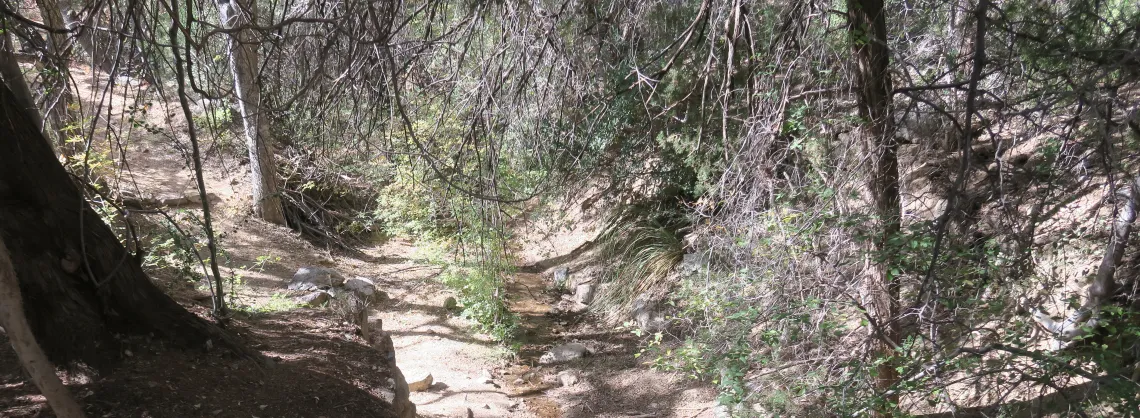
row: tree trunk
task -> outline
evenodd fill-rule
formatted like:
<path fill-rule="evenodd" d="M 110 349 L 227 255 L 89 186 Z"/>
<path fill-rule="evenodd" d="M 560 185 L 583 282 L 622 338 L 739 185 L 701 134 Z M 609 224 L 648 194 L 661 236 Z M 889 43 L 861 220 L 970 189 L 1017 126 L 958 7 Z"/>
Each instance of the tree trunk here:
<path fill-rule="evenodd" d="M 272 138 L 268 121 L 261 105 L 260 86 L 257 79 L 259 60 L 254 30 L 244 29 L 230 34 L 229 51 L 235 91 L 237 95 L 247 141 L 251 173 L 251 189 L 255 214 L 265 220 L 277 224 L 286 224 L 278 187 L 274 156 L 269 147 Z M 217 4 L 222 26 L 227 29 L 237 28 L 248 25 L 256 20 L 256 3 L 252 0 L 241 1 L 235 0 L 219 0 Z"/>
<path fill-rule="evenodd" d="M 75 38 L 78 45 L 88 57 L 93 68 L 97 68 L 111 77 L 116 76 L 116 61 L 123 57 L 118 64 L 120 68 L 126 64 L 125 59 L 130 57 L 129 51 L 123 51 L 119 49 L 126 46 L 118 39 L 121 35 L 117 36 L 105 30 L 98 29 L 99 21 L 99 10 L 90 5 L 93 15 L 89 20 L 89 24 L 85 26 L 82 22 L 78 21 L 76 12 L 84 9 L 83 5 L 77 6 L 73 4 L 68 4 L 65 0 L 62 9 L 64 22 L 75 31 Z"/>
<path fill-rule="evenodd" d="M 51 10 L 58 11 L 59 17 L 58 23 L 62 24 L 64 28 L 71 29 L 75 43 L 71 46 L 80 50 L 90 59 L 91 68 L 97 68 L 110 76 L 114 76 L 115 60 L 122 55 L 118 50 L 119 44 L 117 40 L 118 36 L 104 29 L 98 29 L 102 12 L 101 6 L 89 1 L 65 0 L 36 0 L 40 5 L 41 14 Z M 85 10 L 89 11 L 86 24 L 80 21 L 79 13 Z M 71 56 L 78 56 L 77 52 Z"/>
<path fill-rule="evenodd" d="M 207 348 L 212 345 L 232 350 L 247 357 L 258 357 L 226 333 L 184 309 L 151 282 L 136 259 L 129 254 L 112 231 L 86 201 L 32 121 L 7 87 L 0 87 L 0 239 L 7 243 L 12 259 L 20 261 L 14 268 L 23 294 L 28 322 L 50 359 L 58 364 L 81 362 L 97 368 L 111 365 L 120 355 L 115 334 L 154 334 L 182 347 Z"/>
<path fill-rule="evenodd" d="M 11 26 L 7 20 L 3 20 L 3 38 L 0 47 L 0 80 L 10 88 L 21 107 L 41 130 L 44 128 L 42 118 L 35 104 L 34 97 L 28 85 L 15 54 L 14 46 L 11 36 Z"/>
<path fill-rule="evenodd" d="M 19 284 L 6 245 L 0 239 L 0 324 L 4 329 L 19 360 L 33 382 L 38 387 L 57 416 L 61 418 L 83 418 L 85 413 L 56 374 L 54 365 L 49 361 L 37 342 L 30 328 L 24 313 Z"/>
<path fill-rule="evenodd" d="M 882 0 L 848 0 L 849 34 L 851 39 L 859 113 L 863 121 L 862 140 L 867 152 L 867 190 L 876 216 L 871 243 L 871 262 L 864 278 L 863 288 L 866 306 L 872 318 L 872 338 L 877 356 L 889 358 L 878 366 L 874 384 L 876 391 L 885 396 L 885 405 L 879 409 L 877 416 L 891 416 L 890 412 L 898 403 L 897 391 L 891 390 L 899 378 L 894 350 L 901 340 L 901 330 L 897 318 L 900 308 L 900 291 L 897 279 L 891 275 L 897 257 L 888 240 L 900 232 L 899 170 L 897 157 L 898 145 L 894 137 L 890 114 L 892 89 L 889 71 L 889 52 L 886 42 L 886 26 Z"/>
<path fill-rule="evenodd" d="M 71 119 L 68 115 L 73 105 L 74 99 L 71 94 L 70 83 L 69 62 L 70 52 L 68 34 L 59 32 L 48 32 L 47 37 L 47 51 L 48 56 L 45 62 L 46 66 L 50 70 L 44 78 L 44 109 L 43 114 L 52 126 L 50 131 L 55 133 L 59 151 L 69 153 L 74 147 L 67 144 L 68 137 L 67 133 Z M 35 0 L 44 21 L 44 25 L 54 30 L 61 30 L 68 29 L 57 0 Z"/>

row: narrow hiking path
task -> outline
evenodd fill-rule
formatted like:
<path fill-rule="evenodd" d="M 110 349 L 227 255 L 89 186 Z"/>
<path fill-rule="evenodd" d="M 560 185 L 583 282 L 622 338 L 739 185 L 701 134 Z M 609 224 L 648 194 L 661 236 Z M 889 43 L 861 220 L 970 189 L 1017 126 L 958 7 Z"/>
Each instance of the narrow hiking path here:
<path fill-rule="evenodd" d="M 393 264 L 362 264 L 384 283 L 393 301 L 381 307 L 373 319 L 382 322 L 384 330 L 391 333 L 397 352 L 397 361 L 410 383 L 431 373 L 435 383 L 428 391 L 412 393 L 411 397 L 422 417 L 463 417 L 469 410 L 474 417 L 622 417 L 637 416 L 678 417 L 712 417 L 715 404 L 712 391 L 676 374 L 651 371 L 638 365 L 633 355 L 636 351 L 636 339 L 627 332 L 599 327 L 587 316 L 558 313 L 552 308 L 561 297 L 551 289 L 549 278 L 536 273 L 518 273 L 510 279 L 507 286 L 511 309 L 520 316 L 521 335 L 517 354 L 471 330 L 473 324 L 444 309 L 444 301 L 452 293 L 435 280 L 436 268 L 418 263 L 414 256 L 415 248 L 410 243 L 395 241 L 365 252 L 374 257 L 401 261 Z M 564 364 L 542 365 L 538 360 L 550 347 L 568 342 L 582 343 L 595 351 L 592 356 Z M 578 382 L 565 386 L 558 376 L 563 372 L 573 374 Z"/>
<path fill-rule="evenodd" d="M 371 416 L 368 409 L 377 407 L 384 378 L 369 375 L 379 356 L 328 309 L 297 308 L 286 286 L 298 268 L 308 266 L 331 267 L 347 277 L 368 276 L 392 299 L 377 306 L 369 321 L 391 335 L 398 365 L 409 383 L 431 374 L 435 383 L 427 390 L 410 394 L 420 417 L 713 417 L 715 392 L 678 374 L 647 370 L 636 361 L 637 341 L 629 332 L 600 326 L 588 315 L 561 313 L 554 308 L 564 296 L 554 289 L 548 267 L 525 269 L 509 278 L 506 290 L 512 310 L 520 316 L 522 333 L 514 350 L 475 331 L 474 324 L 444 307 L 444 300 L 455 295 L 438 280 L 439 270 L 413 242 L 395 238 L 352 254 L 334 253 L 302 239 L 296 232 L 251 218 L 246 164 L 208 143 L 204 143 L 204 173 L 220 246 L 223 275 L 239 279 L 227 285 L 238 309 L 232 329 L 257 349 L 291 366 L 271 377 L 229 360 L 156 352 L 136 355 L 123 370 L 94 381 L 78 379 L 91 390 L 83 393 L 88 403 L 102 399 L 114 416 L 164 416 L 158 411 L 176 411 L 179 416 L 264 417 Z M 184 159 L 186 122 L 176 107 L 161 102 L 131 116 L 162 130 L 133 134 L 131 142 L 109 145 L 115 154 L 130 154 L 130 166 L 122 166 L 111 186 L 144 200 L 177 202 L 186 216 L 200 216 L 194 176 Z M 566 262 L 589 236 L 581 222 L 566 228 L 538 225 L 520 239 L 521 265 L 533 265 L 540 260 Z M 209 310 L 208 287 L 180 277 L 158 274 L 154 278 L 178 301 L 203 316 Z M 587 345 L 594 355 L 564 364 L 542 365 L 538 360 L 550 347 L 571 342 Z M 221 392 L 202 362 L 223 364 L 232 385 L 257 396 Z M 102 116 L 111 124 L 124 122 L 131 100 L 111 93 L 116 109 Z M 83 88 L 94 83 L 91 73 L 80 69 L 75 72 Z M 34 417 L 36 400 L 31 398 L 19 409 Z M 0 383 L 20 381 L 17 370 L 10 369 Z M 571 382 L 558 377 L 560 373 L 574 376 Z"/>

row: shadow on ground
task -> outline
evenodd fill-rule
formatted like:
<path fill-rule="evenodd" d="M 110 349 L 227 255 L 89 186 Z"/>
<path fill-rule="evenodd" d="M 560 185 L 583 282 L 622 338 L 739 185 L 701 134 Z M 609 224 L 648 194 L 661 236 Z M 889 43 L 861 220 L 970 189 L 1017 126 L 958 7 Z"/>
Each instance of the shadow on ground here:
<path fill-rule="evenodd" d="M 1005 402 L 997 404 L 966 408 L 960 408 L 955 411 L 938 413 L 918 416 L 922 418 L 980 418 L 999 417 L 1018 418 L 1103 416 L 1092 411 L 1084 410 L 1081 406 L 1096 398 L 1100 385 L 1096 382 L 1087 382 L 1082 384 L 1066 387 L 1061 390 L 1048 393 L 1029 400 Z"/>
<path fill-rule="evenodd" d="M 169 350 L 159 342 L 135 341 L 127 344 L 130 354 L 125 351 L 122 363 L 112 372 L 103 376 L 79 377 L 72 375 L 70 387 L 85 406 L 89 416 L 110 417 L 373 417 L 380 418 L 395 417 L 386 398 L 389 375 L 383 353 L 366 344 L 349 329 L 337 326 L 316 312 L 293 311 L 235 324 L 233 328 L 255 348 L 278 360 L 276 364 L 268 366 L 249 360 L 238 360 L 222 354 Z M 6 338 L 0 337 L 0 417 L 54 417 L 35 387 L 27 381 Z"/>

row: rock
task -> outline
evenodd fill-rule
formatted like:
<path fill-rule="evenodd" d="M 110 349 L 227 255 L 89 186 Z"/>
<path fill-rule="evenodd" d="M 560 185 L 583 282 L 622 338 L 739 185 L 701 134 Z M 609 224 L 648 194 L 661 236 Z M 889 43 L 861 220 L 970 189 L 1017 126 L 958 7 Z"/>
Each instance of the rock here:
<path fill-rule="evenodd" d="M 339 273 L 331 269 L 320 267 L 310 266 L 299 268 L 288 285 L 288 290 L 297 290 L 310 291 L 340 286 L 345 283 L 345 278 Z"/>
<path fill-rule="evenodd" d="M 572 386 L 578 383 L 579 377 L 577 373 L 572 371 L 566 370 L 558 373 L 558 380 L 563 387 L 567 387 Z"/>
<path fill-rule="evenodd" d="M 433 383 L 433 377 L 430 373 L 427 376 L 420 380 L 413 382 L 408 383 L 408 387 L 409 391 L 414 392 L 420 392 L 425 391 L 429 389 Z"/>
<path fill-rule="evenodd" d="M 380 387 L 381 393 L 386 401 L 392 405 L 397 418 L 416 418 L 416 405 L 410 401 L 410 389 L 403 374 L 396 363 L 394 345 L 388 333 L 381 333 L 373 340 L 369 340 L 373 348 L 377 349 L 385 360 L 386 365 L 389 370 L 390 376 L 387 381 L 391 382 L 391 387 Z"/>
<path fill-rule="evenodd" d="M 732 411 L 732 407 L 725 405 L 719 405 L 713 409 L 713 414 L 715 418 L 733 418 Z"/>
<path fill-rule="evenodd" d="M 539 364 L 552 364 L 565 362 L 582 358 L 590 354 L 590 350 L 585 346 L 579 343 L 569 343 L 557 346 L 551 349 L 540 357 Z"/>
<path fill-rule="evenodd" d="M 662 311 L 660 303 L 652 301 L 647 295 L 643 294 L 634 299 L 632 313 L 636 324 L 642 331 L 649 332 L 659 332 L 664 330 L 667 324 L 666 316 Z"/>
<path fill-rule="evenodd" d="M 589 307 L 588 305 L 575 301 L 574 300 L 566 310 L 571 313 L 578 314 L 586 311 Z"/>
<path fill-rule="evenodd" d="M 593 301 L 596 285 L 592 283 L 584 283 L 576 286 L 574 293 L 574 301 L 578 303 L 588 305 Z"/>
<path fill-rule="evenodd" d="M 359 326 L 363 329 L 366 323 L 371 310 L 371 300 L 356 292 L 340 287 L 334 287 L 327 290 L 331 297 L 328 306 L 342 321 Z"/>
<path fill-rule="evenodd" d="M 569 271 L 568 267 L 558 267 L 554 272 L 553 277 L 556 287 L 563 289 L 569 287 Z"/>
<path fill-rule="evenodd" d="M 458 306 L 456 298 L 449 296 L 444 301 L 443 306 L 446 310 L 451 311 L 455 310 Z"/>
<path fill-rule="evenodd" d="M 329 300 L 330 296 L 328 292 L 321 290 L 319 290 L 300 297 L 296 298 L 296 302 L 302 306 L 312 308 L 322 306 Z"/>
<path fill-rule="evenodd" d="M 704 269 L 705 269 L 708 260 L 705 254 L 689 253 L 683 255 L 682 260 L 678 267 L 678 272 L 683 276 L 690 276 Z"/>
<path fill-rule="evenodd" d="M 347 280 L 343 284 L 343 288 L 357 295 L 360 299 L 374 303 L 383 301 L 388 298 L 386 293 L 378 290 L 373 280 L 363 277 L 357 276 Z"/>

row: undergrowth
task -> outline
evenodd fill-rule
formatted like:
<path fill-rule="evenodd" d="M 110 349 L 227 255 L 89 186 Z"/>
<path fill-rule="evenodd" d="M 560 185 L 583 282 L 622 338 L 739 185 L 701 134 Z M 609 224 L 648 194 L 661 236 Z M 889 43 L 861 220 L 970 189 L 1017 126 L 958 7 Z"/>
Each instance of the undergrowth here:
<path fill-rule="evenodd" d="M 662 211 L 655 205 L 636 205 L 611 215 L 607 221 L 599 239 L 602 243 L 601 253 L 603 258 L 614 264 L 602 278 L 602 284 L 592 308 L 612 324 L 620 323 L 628 317 L 634 301 L 638 297 L 654 299 L 662 299 L 672 286 L 670 275 L 685 255 L 681 232 L 686 224 L 684 218 L 668 211 Z"/>
<path fill-rule="evenodd" d="M 423 182 L 417 177 L 423 174 L 406 167 L 395 171 L 391 182 L 385 185 L 377 195 L 376 208 L 370 215 L 381 227 L 386 235 L 404 237 L 414 240 L 419 248 L 427 253 L 428 261 L 441 267 L 440 281 L 456 292 L 457 298 L 462 308 L 460 315 L 474 322 L 478 329 L 498 341 L 508 343 L 517 336 L 518 316 L 509 310 L 505 288 L 506 281 L 515 271 L 508 244 L 512 237 L 506 232 L 503 220 L 513 209 L 508 206 L 480 200 L 433 182 Z"/>

